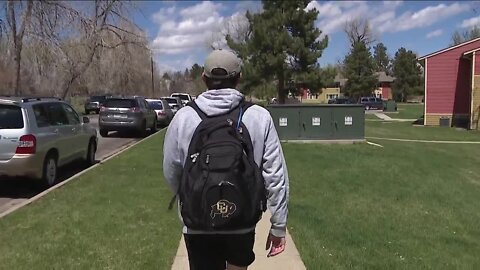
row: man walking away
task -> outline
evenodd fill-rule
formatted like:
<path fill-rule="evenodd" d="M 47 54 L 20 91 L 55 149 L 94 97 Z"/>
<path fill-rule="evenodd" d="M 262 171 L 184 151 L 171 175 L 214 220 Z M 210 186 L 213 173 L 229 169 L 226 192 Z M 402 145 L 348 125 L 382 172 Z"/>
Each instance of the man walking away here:
<path fill-rule="evenodd" d="M 191 270 L 205 270 L 246 269 L 256 259 L 253 250 L 256 224 L 268 206 L 271 213 L 271 227 L 267 241 L 268 256 L 275 256 L 285 250 L 285 240 L 289 189 L 287 169 L 279 139 L 269 112 L 263 108 L 245 101 L 244 97 L 236 88 L 241 76 L 241 62 L 233 53 L 223 50 L 215 50 L 206 59 L 202 77 L 208 89 L 187 106 L 178 111 L 167 130 L 164 143 L 164 160 L 163 165 L 165 178 L 178 199 L 179 215 L 184 225 L 183 230 Z"/>

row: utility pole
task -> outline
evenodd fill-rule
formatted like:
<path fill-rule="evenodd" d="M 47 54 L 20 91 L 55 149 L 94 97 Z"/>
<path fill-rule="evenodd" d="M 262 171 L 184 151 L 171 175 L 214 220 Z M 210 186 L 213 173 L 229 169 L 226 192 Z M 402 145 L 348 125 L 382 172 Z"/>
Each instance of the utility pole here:
<path fill-rule="evenodd" d="M 152 98 L 155 98 L 155 93 L 154 88 L 155 90 L 154 79 L 154 72 L 153 63 L 153 59 L 151 56 L 151 73 L 152 89 Z"/>

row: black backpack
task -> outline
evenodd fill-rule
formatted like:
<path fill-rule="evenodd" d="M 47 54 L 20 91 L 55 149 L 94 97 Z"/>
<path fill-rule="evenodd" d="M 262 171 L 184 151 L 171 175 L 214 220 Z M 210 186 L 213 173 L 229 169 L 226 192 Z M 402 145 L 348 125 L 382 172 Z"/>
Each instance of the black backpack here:
<path fill-rule="evenodd" d="M 241 121 L 243 113 L 253 104 L 243 101 L 227 114 L 210 117 L 200 110 L 195 101 L 188 103 L 198 114 L 202 120 L 196 129 L 190 143 L 179 188 L 178 195 L 180 202 L 180 211 L 185 225 L 191 229 L 207 231 L 232 230 L 250 228 L 256 225 L 266 208 L 266 192 L 264 180 L 261 171 L 254 161 L 253 148 L 249 133 Z"/>

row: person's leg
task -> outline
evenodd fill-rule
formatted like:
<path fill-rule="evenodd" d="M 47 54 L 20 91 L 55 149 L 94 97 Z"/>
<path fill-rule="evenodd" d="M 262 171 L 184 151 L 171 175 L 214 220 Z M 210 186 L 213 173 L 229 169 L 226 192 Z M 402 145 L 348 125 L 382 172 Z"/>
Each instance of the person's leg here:
<path fill-rule="evenodd" d="M 184 237 L 187 249 L 190 268 L 190 270 L 225 270 L 226 266 L 224 250 L 221 246 L 221 241 L 214 235 L 205 235 L 185 234 Z"/>
<path fill-rule="evenodd" d="M 251 232 L 246 234 L 231 235 L 227 235 L 223 238 L 226 250 L 227 270 L 245 270 L 248 266 L 252 264 L 255 259 L 255 255 L 253 249 L 255 238 L 255 232 Z"/>

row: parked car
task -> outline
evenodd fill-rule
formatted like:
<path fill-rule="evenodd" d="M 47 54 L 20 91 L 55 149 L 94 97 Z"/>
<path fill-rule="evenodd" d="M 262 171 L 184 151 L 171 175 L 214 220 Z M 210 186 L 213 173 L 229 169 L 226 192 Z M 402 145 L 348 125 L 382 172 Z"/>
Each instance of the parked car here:
<path fill-rule="evenodd" d="M 145 136 L 148 128 L 152 133 L 157 131 L 157 119 L 155 111 L 150 107 L 146 100 L 142 97 L 134 97 L 130 98 L 111 98 L 107 99 L 103 107 L 101 107 L 99 117 L 99 125 L 100 135 L 103 137 L 107 137 L 110 131 L 116 131 L 120 132 L 127 131 L 132 131 L 136 132 L 141 136 Z"/>
<path fill-rule="evenodd" d="M 171 108 L 166 100 L 158 99 L 147 99 L 147 101 L 150 106 L 153 110 L 155 110 L 157 117 L 157 124 L 163 126 L 168 126 L 171 121 L 174 115 L 174 114 Z"/>
<path fill-rule="evenodd" d="M 93 111 L 94 112 L 97 114 L 99 113 L 100 109 L 104 104 L 106 100 L 110 97 L 112 96 L 108 95 L 99 95 L 97 96 L 91 96 L 84 105 L 85 113 L 86 114 L 88 115 L 89 114 Z"/>
<path fill-rule="evenodd" d="M 42 180 L 43 184 L 48 187 L 56 184 L 59 167 L 80 159 L 84 160 L 86 164 L 91 165 L 95 163 L 95 155 L 97 147 L 97 133 L 95 128 L 89 124 L 89 118 L 84 116 L 82 120 L 76 111 L 67 103 L 55 98 L 0 98 L 0 175 L 16 177 L 16 176 L 29 177 Z"/>
<path fill-rule="evenodd" d="M 328 104 L 355 104 L 355 103 L 351 98 L 345 97 L 338 97 L 340 98 L 336 98 L 328 100 Z"/>
<path fill-rule="evenodd" d="M 180 98 L 178 97 L 164 97 L 160 99 L 163 99 L 167 101 L 167 102 L 174 114 L 176 114 L 176 112 L 184 106 Z"/>
<path fill-rule="evenodd" d="M 359 103 L 364 105 L 365 106 L 365 110 L 383 110 L 384 106 L 383 100 L 381 98 L 371 97 L 362 97 L 359 99 Z"/>
<path fill-rule="evenodd" d="M 179 97 L 181 100 L 183 104 L 184 105 L 185 105 L 189 102 L 193 100 L 190 94 L 184 93 L 173 93 L 172 92 L 171 97 Z"/>

